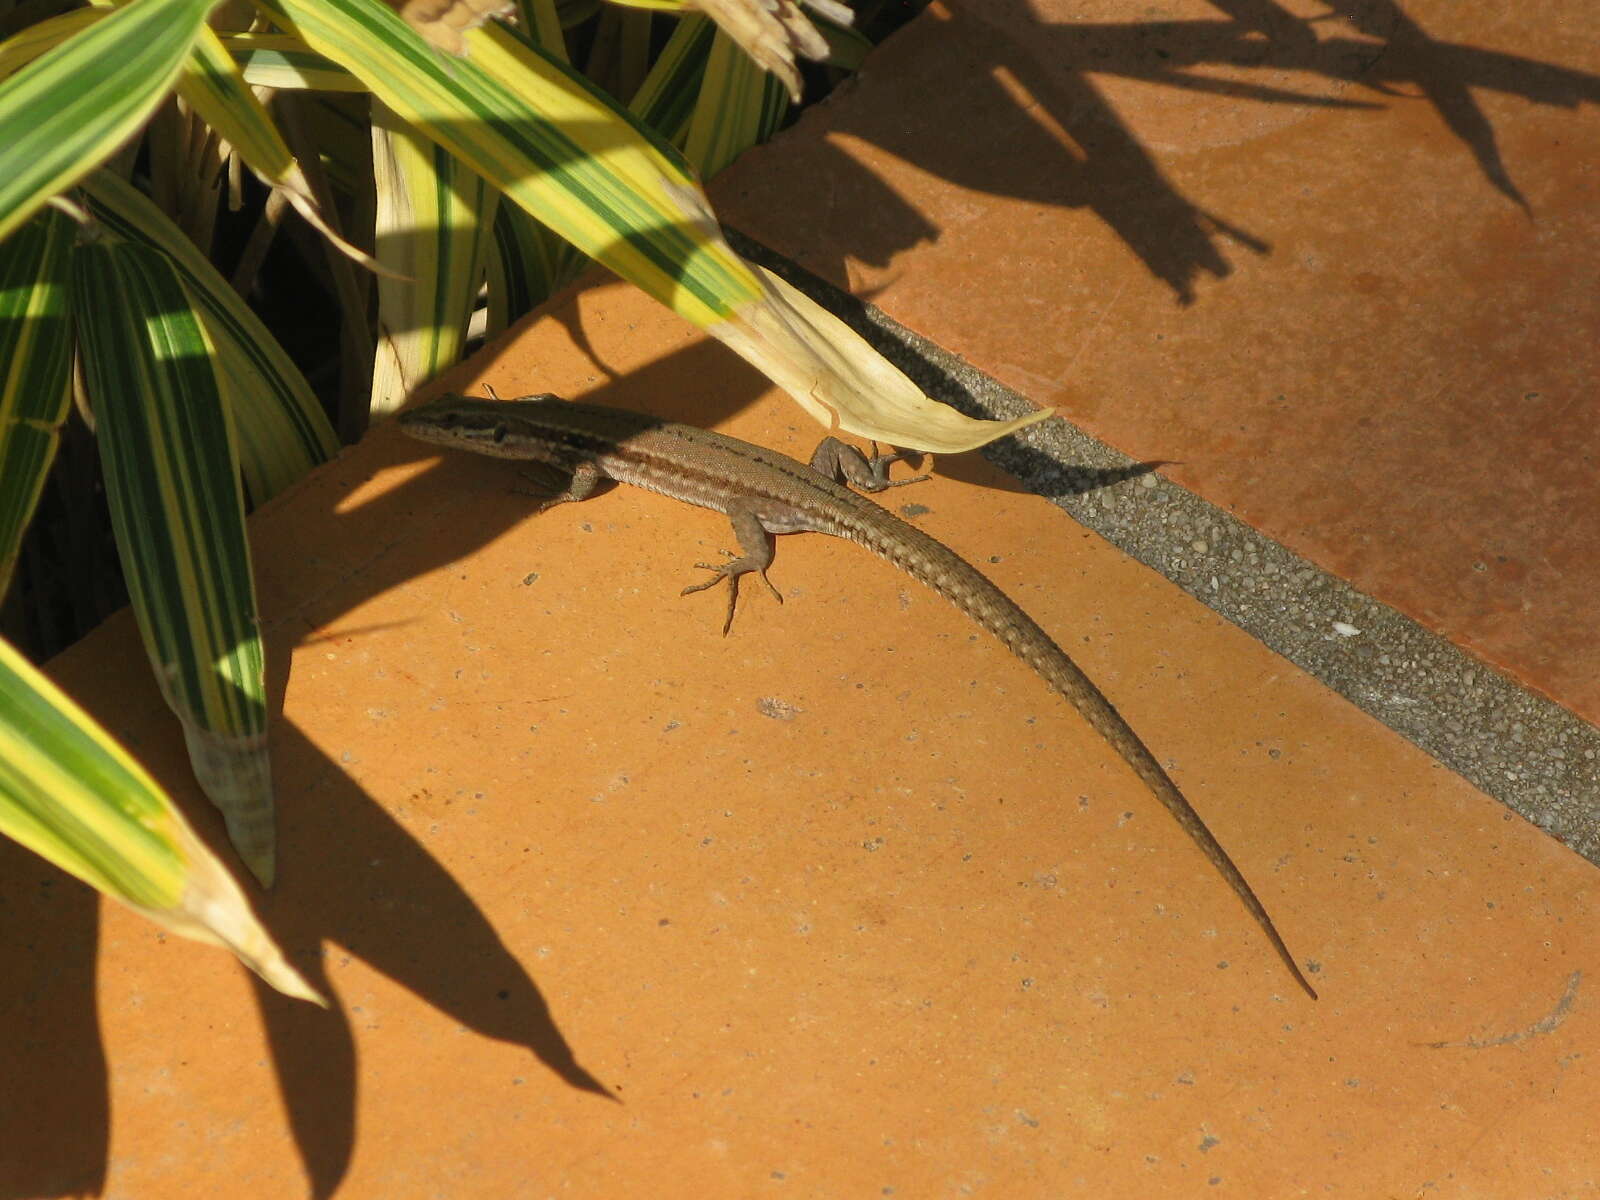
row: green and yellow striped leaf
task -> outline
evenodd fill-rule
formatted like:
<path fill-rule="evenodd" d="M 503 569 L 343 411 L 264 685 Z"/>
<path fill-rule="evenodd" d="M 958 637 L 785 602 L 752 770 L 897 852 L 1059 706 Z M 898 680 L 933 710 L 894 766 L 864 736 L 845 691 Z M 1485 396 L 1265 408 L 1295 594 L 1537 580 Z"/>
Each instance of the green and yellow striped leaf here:
<path fill-rule="evenodd" d="M 4 79 L 25 65 L 108 15 L 108 10 L 96 8 L 79 8 L 39 21 L 0 43 L 0 79 Z"/>
<path fill-rule="evenodd" d="M 225 946 L 278 991 L 325 1005 L 324 1001 L 285 960 L 280 950 L 257 921 L 236 882 L 197 837 L 167 795 L 111 736 L 5 642 L 0 640 L 0 831 L 98 890 L 184 936 Z"/>
<path fill-rule="evenodd" d="M 493 219 L 494 251 L 488 258 L 489 295 L 487 331 L 491 336 L 498 333 L 574 279 L 587 262 L 572 246 L 532 219 L 523 209 L 511 204 L 498 204 Z"/>
<path fill-rule="evenodd" d="M 461 60 L 438 53 L 379 0 L 260 0 L 259 5 L 313 48 L 357 76 L 396 113 L 580 249 L 699 325 L 715 324 L 761 294 L 748 265 L 686 218 L 665 187 L 696 187 L 674 155 L 640 132 L 616 103 L 561 62 L 493 22 L 467 35 L 471 55 Z"/>
<path fill-rule="evenodd" d="M 698 6 L 690 0 L 611 0 L 611 2 L 623 7 L 670 13 L 683 13 L 695 10 Z"/>
<path fill-rule="evenodd" d="M 71 339 L 66 290 L 69 251 L 76 233 L 75 223 L 58 211 L 45 210 L 0 244 L 0 595 L 4 595 L 13 574 L 22 538 L 34 511 L 57 450 L 60 427 L 68 412 Z"/>
<path fill-rule="evenodd" d="M 282 89 L 364 93 L 368 89 L 347 71 L 305 47 L 299 38 L 280 34 L 234 33 L 220 35 L 223 44 L 239 67 L 244 80 L 251 85 Z"/>
<path fill-rule="evenodd" d="M 171 262 L 146 246 L 106 239 L 79 247 L 73 262 L 73 306 L 87 391 L 93 412 L 112 522 L 132 603 L 162 693 L 182 724 L 196 778 L 227 821 L 229 836 L 250 869 L 266 885 L 274 875 L 273 805 L 267 749 L 264 671 L 242 497 L 224 397 L 213 364 L 212 347 Z"/>
<path fill-rule="evenodd" d="M 565 40 L 562 14 L 555 0 L 515 0 L 517 13 L 521 26 L 527 33 L 528 39 L 562 62 L 571 62 Z"/>
<path fill-rule="evenodd" d="M 608 5 L 601 11 L 583 67 L 585 76 L 611 95 L 620 98 L 630 96 L 638 90 L 648 72 L 655 15 L 650 12 Z"/>
<path fill-rule="evenodd" d="M 155 248 L 175 268 L 204 319 L 230 405 L 241 463 L 250 496 L 259 504 L 337 453 L 338 440 L 309 384 L 267 328 L 212 265 L 149 198 L 118 177 L 102 169 L 85 178 L 82 185 L 95 218 L 121 238 Z"/>
<path fill-rule="evenodd" d="M 0 239 L 8 235 L 49 199 L 94 168 L 139 127 L 169 91 L 215 0 L 133 0 L 0 82 Z"/>
<path fill-rule="evenodd" d="M 718 33 L 715 24 L 701 15 L 688 15 L 679 20 L 644 81 L 629 103 L 630 111 L 665 140 L 681 149 L 694 113 L 711 46 Z"/>
<path fill-rule="evenodd" d="M 704 178 L 712 178 L 746 150 L 766 140 L 777 129 L 787 110 L 787 92 L 776 78 L 759 67 L 720 29 L 712 44 L 684 147 L 684 155 Z"/>
<path fill-rule="evenodd" d="M 497 204 L 494 215 L 492 252 L 488 256 L 488 335 L 497 334 L 575 278 L 590 261 L 571 244 L 534 219 L 527 210 L 516 204 Z M 562 28 L 563 18 L 554 0 L 519 0 L 518 11 L 523 28 L 533 43 L 562 64 L 570 62 Z"/>
<path fill-rule="evenodd" d="M 424 139 L 375 99 L 372 106 L 374 175 L 377 201 L 374 244 L 386 274 L 378 277 L 379 325 L 371 397 L 371 413 L 378 415 L 395 412 L 415 388 L 460 358 L 467 325 L 483 275 L 485 251 L 498 193 L 437 144 Z"/>
<path fill-rule="evenodd" d="M 977 422 L 931 400 L 844 324 L 767 272 L 758 274 L 729 248 L 695 179 L 675 151 L 560 61 L 495 22 L 466 34 L 469 58 L 441 56 L 379 0 L 256 0 L 257 5 L 312 47 L 356 75 L 395 112 L 581 250 L 720 339 L 778 384 L 825 426 L 911 448 L 942 452 L 973 448 L 1049 414 L 1044 411 L 1013 422 Z"/>

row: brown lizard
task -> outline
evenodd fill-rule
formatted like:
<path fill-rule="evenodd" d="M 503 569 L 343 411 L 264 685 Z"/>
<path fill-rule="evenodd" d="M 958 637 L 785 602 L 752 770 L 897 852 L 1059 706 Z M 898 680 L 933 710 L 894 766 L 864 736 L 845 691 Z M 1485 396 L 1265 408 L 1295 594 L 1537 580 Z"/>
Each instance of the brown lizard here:
<path fill-rule="evenodd" d="M 956 552 L 841 484 L 846 481 L 871 492 L 889 487 L 888 468 L 901 454 L 867 456 L 832 438 L 823 439 L 809 467 L 785 455 L 719 434 L 626 410 L 568 402 L 549 395 L 493 402 L 451 395 L 399 415 L 399 428 L 418 440 L 526 462 L 539 472 L 553 503 L 587 498 L 606 480 L 620 481 L 728 515 L 743 554 L 720 564 L 695 564 L 713 573 L 709 580 L 684 588 L 684 595 L 727 581 L 729 594 L 724 633 L 732 626 L 739 577 L 755 572 L 782 601 L 766 574 L 774 553 L 769 534 L 805 531 L 825 533 L 856 542 L 935 590 L 1001 641 L 1072 705 L 1130 766 L 1228 882 L 1301 987 L 1315 1000 L 1316 994 L 1249 884 L 1161 765 L 1095 684 L 1018 605 Z"/>

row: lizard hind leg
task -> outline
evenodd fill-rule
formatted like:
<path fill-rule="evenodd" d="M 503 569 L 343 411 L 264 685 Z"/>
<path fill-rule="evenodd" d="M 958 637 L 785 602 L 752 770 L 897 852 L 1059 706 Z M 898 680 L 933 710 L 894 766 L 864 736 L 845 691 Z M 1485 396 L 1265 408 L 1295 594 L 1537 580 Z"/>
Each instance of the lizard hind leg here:
<path fill-rule="evenodd" d="M 728 587 L 728 601 L 726 617 L 722 631 L 724 636 L 729 633 L 736 609 L 739 576 L 750 573 L 758 574 L 778 602 L 782 603 L 782 595 L 766 574 L 767 563 L 752 561 L 750 556 L 735 557 L 731 551 L 722 551 L 730 560 L 720 564 L 702 563 L 694 564 L 696 568 L 713 572 L 712 578 L 700 583 L 688 585 L 682 589 L 681 596 L 709 589 L 726 580 Z"/>
<path fill-rule="evenodd" d="M 728 560 L 720 564 L 696 563 L 696 568 L 714 572 L 711 579 L 685 587 L 680 594 L 686 595 L 712 587 L 726 579 L 728 586 L 728 608 L 723 630 L 724 637 L 730 631 L 736 607 L 739 576 L 756 572 L 780 604 L 784 598 L 766 574 L 773 557 L 772 541 L 766 527 L 753 506 L 732 503 L 726 511 L 743 554 L 737 556 L 726 550 L 722 551 Z"/>
<path fill-rule="evenodd" d="M 531 460 L 521 466 L 517 474 L 524 485 L 513 490 L 540 500 L 537 511 L 542 512 L 564 503 L 581 501 L 593 495 L 608 482 L 591 464 L 582 464 L 570 469 Z"/>
<path fill-rule="evenodd" d="M 810 461 L 811 468 L 834 482 L 846 483 L 869 493 L 929 480 L 930 475 L 924 474 L 901 480 L 890 480 L 888 471 L 895 462 L 907 462 L 920 467 L 923 457 L 921 452 L 897 448 L 890 454 L 881 454 L 875 441 L 871 443 L 872 451 L 870 457 L 855 447 L 827 436 L 817 446 Z"/>

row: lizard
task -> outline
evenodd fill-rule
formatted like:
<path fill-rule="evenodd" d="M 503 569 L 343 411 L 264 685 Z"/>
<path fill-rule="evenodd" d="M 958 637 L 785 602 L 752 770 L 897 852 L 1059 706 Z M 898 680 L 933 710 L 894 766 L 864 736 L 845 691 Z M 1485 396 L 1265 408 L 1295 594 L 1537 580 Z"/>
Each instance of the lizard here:
<path fill-rule="evenodd" d="M 718 564 L 696 563 L 712 577 L 684 588 L 684 596 L 727 581 L 729 598 L 723 634 L 732 627 L 740 577 L 755 573 L 781 603 L 782 595 L 766 576 L 773 557 L 772 533 L 819 532 L 853 541 L 937 592 L 1000 641 L 1068 702 L 1132 769 L 1227 882 L 1297 982 L 1313 1000 L 1316 993 L 1248 882 L 1157 759 L 1099 688 L 1023 609 L 959 554 L 844 484 L 875 492 L 917 479 L 889 481 L 889 465 L 906 457 L 905 451 L 870 457 L 830 436 L 822 441 L 808 466 L 786 455 L 727 436 L 629 410 L 566 401 L 549 394 L 510 400 L 483 400 L 451 394 L 398 414 L 399 429 L 420 441 L 523 462 L 548 496 L 546 506 L 587 498 L 608 481 L 622 482 L 727 515 L 741 552 Z"/>

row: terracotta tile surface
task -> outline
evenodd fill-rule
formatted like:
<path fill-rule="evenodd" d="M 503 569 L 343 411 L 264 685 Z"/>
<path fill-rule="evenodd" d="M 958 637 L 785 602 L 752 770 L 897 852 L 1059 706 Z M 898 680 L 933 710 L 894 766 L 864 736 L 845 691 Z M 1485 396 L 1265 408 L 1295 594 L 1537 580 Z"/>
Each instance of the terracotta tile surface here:
<path fill-rule="evenodd" d="M 1034 677 L 933 595 L 852 547 L 816 536 L 783 539 L 773 573 L 788 602 L 750 593 L 729 638 L 718 637 L 719 600 L 676 592 L 729 538 L 719 517 L 629 490 L 532 517 L 510 464 L 433 453 L 383 428 L 253 519 L 265 615 L 283 707 L 273 734 L 282 844 L 279 887 L 260 906 L 279 939 L 336 1001 L 331 1014 L 264 994 L 223 953 L 179 942 L 109 905 L 98 938 L 90 894 L 4 843 L 1 1194 L 272 1197 L 993 1196 L 1578 1196 L 1596 1188 L 1599 1008 L 1584 999 L 1600 962 L 1593 869 L 1157 577 L 1031 497 L 938 479 L 894 499 L 926 508 L 916 522 L 976 558 L 1076 654 L 1164 758 L 1261 893 L 1324 996 L 1304 999 L 1222 884 L 1126 769 Z M 816 430 L 728 355 L 624 287 L 608 285 L 557 308 L 480 365 L 501 394 L 546 389 L 697 420 L 802 453 Z M 51 666 L 182 797 L 195 795 L 126 613 Z"/>
<path fill-rule="evenodd" d="M 1319 3 L 947 0 L 883 46 L 856 83 L 719 179 L 713 193 L 724 219 L 880 305 L 892 316 L 1136 458 L 1181 460 L 1171 475 L 1296 550 L 1586 716 L 1600 720 L 1600 560 L 1600 421 L 1595 418 L 1600 342 L 1600 42 L 1591 5 L 1569 0 L 1514 5 L 1341 0 Z"/>

